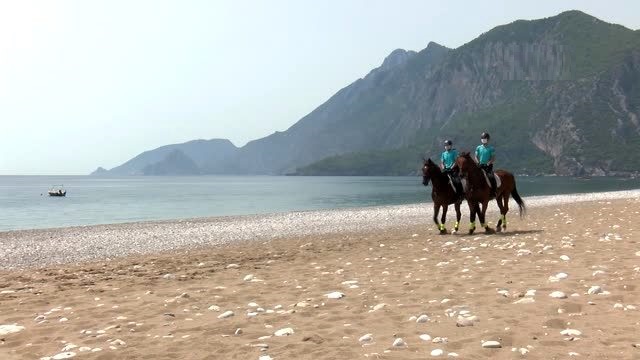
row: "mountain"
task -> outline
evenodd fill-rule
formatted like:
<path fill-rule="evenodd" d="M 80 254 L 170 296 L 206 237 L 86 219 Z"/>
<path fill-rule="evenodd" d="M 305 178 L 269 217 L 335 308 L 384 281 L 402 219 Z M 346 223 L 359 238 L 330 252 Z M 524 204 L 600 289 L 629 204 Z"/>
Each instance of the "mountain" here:
<path fill-rule="evenodd" d="M 478 142 L 479 133 L 490 131 L 497 150 L 497 165 L 521 173 L 556 173 L 562 175 L 597 175 L 637 171 L 640 166 L 640 157 L 622 157 L 624 153 L 638 154 L 640 147 L 640 32 L 604 22 L 579 11 L 568 11 L 553 17 L 529 21 L 520 20 L 494 28 L 459 48 L 451 49 L 432 42 L 421 52 L 395 50 L 383 61 L 382 65 L 343 89 L 287 130 L 251 142 L 241 148 L 230 148 L 224 157 L 207 158 L 206 166 L 195 161 L 203 173 L 331 175 L 363 175 L 414 174 L 423 155 L 438 157 L 443 139 L 451 138 L 460 150 L 472 150 Z M 141 155 L 122 165 L 131 174 L 143 169 L 140 162 L 129 164 Z"/>
<path fill-rule="evenodd" d="M 151 175 L 147 172 L 152 172 L 165 171 L 169 173 L 176 171 L 184 171 L 188 169 L 192 169 L 191 175 L 206 173 L 224 173 L 223 169 L 217 165 L 234 155 L 238 148 L 226 139 L 214 139 L 210 140 L 195 140 L 184 143 L 168 145 L 144 152 L 130 160 L 119 166 L 109 170 L 99 168 L 90 175 L 110 176 L 137 175 Z M 175 162 L 181 159 L 186 162 L 183 167 Z M 173 166 L 175 170 L 172 170 L 167 166 Z"/>
<path fill-rule="evenodd" d="M 424 101 L 404 101 L 406 111 L 398 116 L 417 117 L 424 111 L 440 108 L 444 111 L 429 116 L 412 130 L 416 136 L 411 146 L 399 146 L 394 149 L 379 147 L 375 152 L 363 151 L 328 158 L 299 168 L 296 173 L 304 175 L 365 174 L 369 168 L 362 165 L 365 159 L 376 159 L 376 165 L 385 174 L 402 174 L 415 173 L 416 158 L 422 155 L 438 157 L 443 139 L 450 138 L 463 150 L 472 150 L 479 142 L 479 134 L 485 130 L 491 133 L 498 151 L 497 165 L 522 173 L 556 173 L 562 175 L 598 175 L 636 172 L 640 167 L 640 157 L 620 157 L 625 153 L 637 153 L 640 149 L 640 32 L 609 24 L 577 11 L 570 11 L 551 18 L 531 21 L 519 21 L 496 28 L 453 51 L 440 64 L 431 79 L 422 83 L 424 90 L 417 93 L 397 93 L 395 99 L 413 96 Z"/>
<path fill-rule="evenodd" d="M 161 161 L 150 164 L 144 167 L 142 171 L 142 175 L 197 175 L 201 173 L 201 171 L 197 164 L 181 150 L 175 149 L 168 154 Z"/>

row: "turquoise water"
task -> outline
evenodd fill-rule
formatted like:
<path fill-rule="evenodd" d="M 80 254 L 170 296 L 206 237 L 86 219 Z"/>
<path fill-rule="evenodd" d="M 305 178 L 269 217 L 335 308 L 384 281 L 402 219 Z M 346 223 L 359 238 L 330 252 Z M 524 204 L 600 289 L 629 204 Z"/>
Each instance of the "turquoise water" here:
<path fill-rule="evenodd" d="M 0 231 L 9 230 L 169 219 L 215 216 L 254 214 L 306 210 L 343 208 L 397 204 L 421 203 L 430 201 L 430 187 L 426 188 L 421 184 L 422 177 L 309 177 L 247 176 L 151 177 L 99 178 L 84 176 L 0 176 Z M 518 177 L 517 181 L 520 194 L 525 196 L 640 189 L 640 179 L 603 178 L 581 179 L 554 177 Z M 65 198 L 48 197 L 46 191 L 53 184 L 64 184 L 68 192 Z"/>

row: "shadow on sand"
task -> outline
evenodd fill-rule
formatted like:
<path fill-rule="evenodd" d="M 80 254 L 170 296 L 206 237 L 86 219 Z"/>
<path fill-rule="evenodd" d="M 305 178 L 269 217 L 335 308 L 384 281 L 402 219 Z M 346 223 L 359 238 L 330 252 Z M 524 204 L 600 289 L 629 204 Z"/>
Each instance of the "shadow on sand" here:
<path fill-rule="evenodd" d="M 536 234 L 543 233 L 545 230 L 535 229 L 525 230 L 518 231 L 514 230 L 512 231 L 505 231 L 498 233 L 497 232 L 493 233 L 485 233 L 484 230 L 480 231 L 476 231 L 474 234 L 470 235 L 465 231 L 460 231 L 455 234 L 447 233 L 449 234 L 443 234 L 443 236 L 451 235 L 460 237 L 469 236 L 495 235 L 500 236 L 526 235 L 527 234 Z"/>

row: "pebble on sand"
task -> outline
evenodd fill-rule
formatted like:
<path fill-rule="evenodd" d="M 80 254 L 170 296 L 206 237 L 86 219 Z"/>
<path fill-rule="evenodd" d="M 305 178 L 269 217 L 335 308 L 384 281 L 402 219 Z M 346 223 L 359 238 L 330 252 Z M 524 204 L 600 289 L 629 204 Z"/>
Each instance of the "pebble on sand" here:
<path fill-rule="evenodd" d="M 419 334 L 419 338 L 424 341 L 431 341 L 432 339 L 432 337 L 430 335 L 426 334 L 421 334 L 420 336 Z"/>
<path fill-rule="evenodd" d="M 403 347 L 407 346 L 407 345 L 402 338 L 396 338 L 393 343 L 392 345 L 395 347 Z"/>
<path fill-rule="evenodd" d="M 346 295 L 340 292 L 336 291 L 337 292 L 332 292 L 325 295 L 327 298 L 332 299 L 339 299 L 345 296 Z"/>
<path fill-rule="evenodd" d="M 603 293 L 603 289 L 599 286 L 591 286 L 587 293 L 590 295 L 598 294 Z"/>
<path fill-rule="evenodd" d="M 358 341 L 361 343 L 369 343 L 373 341 L 373 337 L 372 334 L 366 334 L 362 336 L 361 336 Z"/>
<path fill-rule="evenodd" d="M 474 326 L 475 318 L 467 318 L 462 316 L 458 316 L 456 323 L 457 328 L 458 327 L 461 327 Z"/>
<path fill-rule="evenodd" d="M 574 329 L 566 329 L 564 330 L 560 331 L 561 335 L 570 336 L 580 336 L 582 335 L 581 331 Z"/>
<path fill-rule="evenodd" d="M 503 346 L 497 341 L 486 341 L 482 343 L 482 347 L 485 348 L 500 348 Z"/>
<path fill-rule="evenodd" d="M 521 299 L 520 299 L 514 302 L 514 304 L 527 304 L 534 303 L 535 301 L 535 299 L 531 297 L 526 297 Z"/>
<path fill-rule="evenodd" d="M 427 315 L 423 314 L 424 315 L 420 315 L 416 320 L 417 323 L 425 323 L 429 321 L 429 317 Z"/>
<path fill-rule="evenodd" d="M 430 355 L 435 357 L 440 356 L 444 354 L 444 351 L 441 349 L 435 349 L 431 351 Z"/>
<path fill-rule="evenodd" d="M 0 336 L 3 336 L 8 334 L 15 333 L 19 332 L 25 329 L 25 327 L 17 325 L 18 324 L 10 324 L 8 325 L 0 325 Z"/>
<path fill-rule="evenodd" d="M 284 328 L 278 330 L 273 334 L 276 336 L 288 336 L 294 334 L 294 330 L 291 328 Z"/>
<path fill-rule="evenodd" d="M 234 316 L 234 312 L 229 310 L 230 311 L 226 311 L 218 316 L 219 319 L 227 318 L 233 316 Z"/>
<path fill-rule="evenodd" d="M 57 360 L 64 359 L 68 359 L 76 356 L 76 353 L 74 352 L 64 352 L 55 355 L 50 359 Z"/>
<path fill-rule="evenodd" d="M 566 255 L 562 255 L 561 257 L 560 255 L 560 259 L 564 261 L 569 261 L 570 259 L 570 257 Z"/>
<path fill-rule="evenodd" d="M 553 291 L 549 296 L 553 298 L 563 299 L 567 298 L 567 296 L 564 292 L 560 291 Z"/>

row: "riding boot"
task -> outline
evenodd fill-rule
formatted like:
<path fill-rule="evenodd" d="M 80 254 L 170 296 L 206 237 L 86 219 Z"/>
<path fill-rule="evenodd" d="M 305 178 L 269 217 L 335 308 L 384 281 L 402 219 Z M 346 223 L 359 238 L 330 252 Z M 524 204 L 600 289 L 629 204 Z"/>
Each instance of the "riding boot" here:
<path fill-rule="evenodd" d="M 491 185 L 490 197 L 496 197 L 496 188 L 497 186 L 495 176 L 493 172 L 488 172 L 488 175 Z"/>
<path fill-rule="evenodd" d="M 454 176 L 454 181 L 453 179 L 454 186 L 456 189 L 457 197 L 458 199 L 462 199 L 464 196 L 464 192 L 460 178 L 456 176 Z"/>

